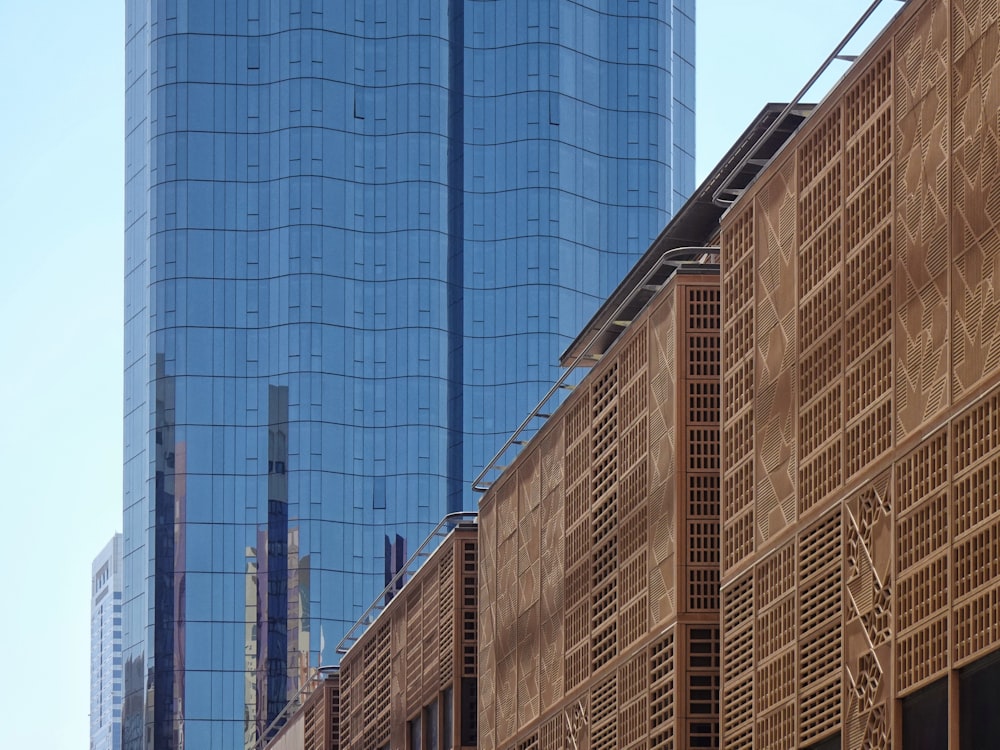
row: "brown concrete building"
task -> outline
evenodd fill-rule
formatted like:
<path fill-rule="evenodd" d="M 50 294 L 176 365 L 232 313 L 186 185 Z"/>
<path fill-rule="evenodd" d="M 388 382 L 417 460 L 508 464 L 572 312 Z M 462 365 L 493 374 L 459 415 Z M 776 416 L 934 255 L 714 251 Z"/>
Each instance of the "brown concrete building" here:
<path fill-rule="evenodd" d="M 719 746 L 719 546 L 720 290 L 717 239 L 722 209 L 710 200 L 718 189 L 745 186 L 803 120 L 809 108 L 768 105 L 672 221 L 563 357 L 595 365 L 483 496 L 480 505 L 480 615 L 479 746 L 488 750 L 566 748 L 695 748 Z"/>
<path fill-rule="evenodd" d="M 475 523 L 463 523 L 454 528 L 345 654 L 340 665 L 340 747 L 344 750 L 380 750 L 384 748 L 417 748 L 421 750 L 470 750 L 477 747 L 476 730 L 477 610 L 477 529 Z"/>
<path fill-rule="evenodd" d="M 676 275 L 553 416 L 481 501 L 480 748 L 551 748 L 712 747 L 718 744 L 718 495 L 719 287 L 716 273 Z"/>
<path fill-rule="evenodd" d="M 1000 179 L 1000 15 L 996 4 L 968 0 L 912 0 L 722 220 L 722 740 L 724 748 L 983 748 L 1000 746 L 1000 668 L 994 656 L 1000 641 Z"/>

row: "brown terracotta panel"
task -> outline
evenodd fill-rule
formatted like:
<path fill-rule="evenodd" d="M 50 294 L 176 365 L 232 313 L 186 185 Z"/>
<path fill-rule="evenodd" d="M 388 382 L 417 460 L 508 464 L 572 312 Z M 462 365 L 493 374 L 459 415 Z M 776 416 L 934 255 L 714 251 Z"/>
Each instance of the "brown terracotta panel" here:
<path fill-rule="evenodd" d="M 904 25 L 895 31 L 895 46 L 894 105 L 899 117 L 905 117 L 934 89 L 944 89 L 948 78 L 949 52 L 949 2 L 924 2 Z"/>
<path fill-rule="evenodd" d="M 796 201 L 794 168 L 791 163 L 775 170 L 757 198 L 757 254 L 755 386 L 756 510 L 757 536 L 762 542 L 796 519 L 795 489 L 797 477 L 796 420 L 797 365 L 795 284 Z"/>

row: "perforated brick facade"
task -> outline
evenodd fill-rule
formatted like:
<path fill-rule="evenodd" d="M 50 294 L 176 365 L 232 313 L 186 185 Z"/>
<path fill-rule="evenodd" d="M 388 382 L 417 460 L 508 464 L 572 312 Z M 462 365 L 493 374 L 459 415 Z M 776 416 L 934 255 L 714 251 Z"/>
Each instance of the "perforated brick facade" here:
<path fill-rule="evenodd" d="M 476 747 L 476 708 L 478 576 L 477 528 L 464 524 L 454 529 L 345 655 L 340 666 L 341 704 L 340 742 L 344 750 L 380 750 L 384 748 L 441 747 L 460 749 Z"/>
<path fill-rule="evenodd" d="M 1000 236 L 1000 130 L 1000 13 L 995 2 L 912 0 L 722 221 L 723 390 L 722 395 L 722 741 L 727 749 L 810 747 L 839 733 L 844 749 L 902 747 L 904 699 L 945 677 L 944 746 L 958 748 L 958 671 L 1000 646 Z"/>
<path fill-rule="evenodd" d="M 717 747 L 718 741 L 719 619 L 719 298 L 718 275 L 676 275 L 604 356 L 489 491 L 480 504 L 480 660 L 479 747 L 488 749 Z"/>
<path fill-rule="evenodd" d="M 678 274 L 654 297 L 486 493 L 480 507 L 478 563 L 474 534 L 435 554 L 344 659 L 341 741 L 350 748 L 421 747 L 431 722 L 458 747 L 512 750 L 567 748 L 881 749 L 914 747 L 956 750 L 1000 746 L 1000 485 L 1000 10 L 996 3 L 912 0 L 721 220 L 722 279 L 703 270 Z M 686 215 L 707 236 L 716 217 L 694 206 Z"/>

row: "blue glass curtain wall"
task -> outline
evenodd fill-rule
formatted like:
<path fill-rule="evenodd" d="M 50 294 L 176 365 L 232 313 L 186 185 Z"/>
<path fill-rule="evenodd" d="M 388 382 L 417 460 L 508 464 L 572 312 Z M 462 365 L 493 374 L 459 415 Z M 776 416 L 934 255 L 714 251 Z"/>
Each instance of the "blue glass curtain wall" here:
<path fill-rule="evenodd" d="M 468 483 L 558 375 L 555 360 L 693 187 L 693 0 L 464 0 L 281 0 L 127 0 L 124 545 L 125 748 L 248 747 L 316 664 L 335 662 L 333 647 L 405 557 L 447 510 L 475 507 Z"/>

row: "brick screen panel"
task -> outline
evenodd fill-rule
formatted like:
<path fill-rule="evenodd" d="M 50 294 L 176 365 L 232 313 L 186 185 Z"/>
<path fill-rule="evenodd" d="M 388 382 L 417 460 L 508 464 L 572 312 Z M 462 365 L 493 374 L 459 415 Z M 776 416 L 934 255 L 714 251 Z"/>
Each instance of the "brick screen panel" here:
<path fill-rule="evenodd" d="M 808 746 L 840 733 L 845 749 L 892 747 L 897 700 L 1000 648 L 1000 365 L 1000 192 L 996 165 L 1000 159 L 1000 123 L 996 105 L 1000 76 L 1000 13 L 994 5 L 961 0 L 911 0 L 722 220 L 721 567 L 722 599 L 721 731 L 726 748 Z M 790 611 L 771 574 L 786 549 L 793 549 L 794 606 Z M 791 663 L 795 688 L 790 694 L 780 680 Z"/>
<path fill-rule="evenodd" d="M 718 681 L 720 642 L 718 627 L 719 534 L 720 294 L 717 277 L 687 275 L 675 278 L 572 393 L 482 500 L 483 529 L 490 529 L 487 513 L 502 515 L 514 476 L 521 491 L 517 523 L 499 523 L 493 543 L 494 647 L 480 649 L 481 669 L 495 674 L 493 701 L 480 703 L 481 726 L 491 728 L 493 747 L 683 748 L 718 745 Z M 512 586 L 518 607 L 514 638 L 501 632 L 510 626 L 509 603 L 500 590 Z M 517 574 L 512 576 L 505 558 L 512 552 L 503 534 L 517 539 Z M 544 498 L 537 504 L 532 498 L 538 472 Z M 685 659 L 677 685 L 677 653 Z M 511 690 L 512 663 L 517 687 Z"/>

